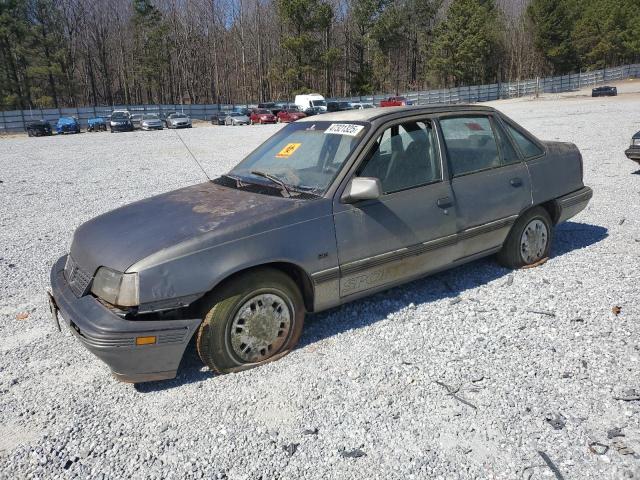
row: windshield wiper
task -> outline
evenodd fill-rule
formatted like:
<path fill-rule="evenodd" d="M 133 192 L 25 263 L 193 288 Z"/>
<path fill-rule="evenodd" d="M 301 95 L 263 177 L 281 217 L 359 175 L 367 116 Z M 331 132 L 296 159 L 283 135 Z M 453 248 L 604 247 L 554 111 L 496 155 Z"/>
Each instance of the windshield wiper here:
<path fill-rule="evenodd" d="M 273 175 L 264 172 L 258 171 L 250 171 L 251 174 L 265 178 L 278 185 L 282 188 L 282 191 L 286 193 L 287 198 L 291 197 L 291 193 L 289 189 L 285 183 L 277 177 Z"/>

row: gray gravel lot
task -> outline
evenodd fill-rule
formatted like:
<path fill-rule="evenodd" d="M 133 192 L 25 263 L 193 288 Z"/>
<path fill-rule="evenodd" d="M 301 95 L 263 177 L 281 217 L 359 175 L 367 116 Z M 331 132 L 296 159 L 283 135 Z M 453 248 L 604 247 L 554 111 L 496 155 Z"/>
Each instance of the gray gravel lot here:
<path fill-rule="evenodd" d="M 640 478 L 640 401 L 618 400 L 640 386 L 640 170 L 622 154 L 632 134 L 640 128 L 640 95 L 621 95 L 616 98 L 498 102 L 498 107 L 541 138 L 575 142 L 585 157 L 585 181 L 596 193 L 587 211 L 558 228 L 551 259 L 541 267 L 511 272 L 486 259 L 309 318 L 299 348 L 282 360 L 251 371 L 215 377 L 203 367 L 192 350 L 187 353 L 177 380 L 135 386 L 114 382 L 105 366 L 90 354 L 67 332 L 53 332 L 44 296 L 52 263 L 68 249 L 74 228 L 90 218 L 125 203 L 203 180 L 174 131 L 84 134 L 61 137 L 0 139 L 0 478 L 177 478 L 279 479 L 372 478 L 515 479 L 554 478 L 579 479 Z M 203 126 L 179 132 L 212 176 L 226 171 L 280 126 L 232 127 Z"/>

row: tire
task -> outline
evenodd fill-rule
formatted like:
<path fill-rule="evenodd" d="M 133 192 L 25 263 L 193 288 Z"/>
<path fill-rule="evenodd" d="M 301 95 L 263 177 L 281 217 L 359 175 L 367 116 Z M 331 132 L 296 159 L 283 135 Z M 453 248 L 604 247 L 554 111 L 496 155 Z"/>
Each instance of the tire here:
<path fill-rule="evenodd" d="M 237 276 L 224 284 L 210 295 L 206 302 L 204 319 L 198 330 L 196 342 L 197 351 L 204 364 L 214 371 L 222 374 L 246 370 L 280 358 L 289 353 L 296 345 L 303 329 L 305 310 L 301 294 L 295 282 L 281 271 L 269 268 L 265 268 Z M 262 338 L 250 335 L 252 326 Z M 265 329 L 265 321 L 278 322 Z M 273 302 L 271 306 L 261 307 L 269 302 Z M 276 316 L 267 316 L 277 310 Z M 248 318 L 243 318 L 242 312 L 248 314 Z"/>
<path fill-rule="evenodd" d="M 506 267 L 515 269 L 534 264 L 548 256 L 553 238 L 553 224 L 547 211 L 542 207 L 538 206 L 527 211 L 519 217 L 513 226 L 501 250 L 497 256 L 499 263 Z"/>

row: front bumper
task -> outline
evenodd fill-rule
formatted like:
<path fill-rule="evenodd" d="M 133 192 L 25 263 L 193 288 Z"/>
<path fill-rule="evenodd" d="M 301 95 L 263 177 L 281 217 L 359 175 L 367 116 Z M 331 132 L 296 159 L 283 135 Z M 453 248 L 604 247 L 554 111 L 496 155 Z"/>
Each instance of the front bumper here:
<path fill-rule="evenodd" d="M 130 132 L 134 130 L 134 129 L 133 125 L 129 124 L 130 125 L 110 125 L 110 130 L 113 132 Z"/>
<path fill-rule="evenodd" d="M 170 128 L 175 128 L 173 129 L 182 128 L 191 128 L 192 126 L 193 125 L 189 123 L 186 123 L 182 124 L 170 124 Z"/>
<path fill-rule="evenodd" d="M 63 274 L 66 256 L 62 256 L 54 265 L 50 275 L 53 300 L 62 317 L 62 323 L 68 325 L 71 331 L 86 348 L 108 365 L 117 380 L 134 383 L 169 379 L 174 378 L 186 347 L 195 331 L 201 323 L 201 319 L 136 321 L 124 319 L 112 312 L 90 294 L 79 298 L 72 292 Z M 136 337 L 146 337 L 156 336 L 156 344 L 146 345 L 136 345 Z"/>
<path fill-rule="evenodd" d="M 629 159 L 634 161 L 640 164 L 640 147 L 634 146 L 635 147 L 631 147 L 625 151 L 625 154 Z"/>

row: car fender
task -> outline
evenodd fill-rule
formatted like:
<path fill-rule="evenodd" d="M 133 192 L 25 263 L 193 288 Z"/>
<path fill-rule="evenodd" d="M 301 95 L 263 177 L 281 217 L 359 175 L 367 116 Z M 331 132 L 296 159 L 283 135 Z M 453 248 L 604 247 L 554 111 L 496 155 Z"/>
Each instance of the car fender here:
<path fill-rule="evenodd" d="M 312 279 L 313 274 L 337 267 L 338 261 L 333 219 L 331 213 L 326 214 L 310 219 L 210 247 L 206 247 L 189 252 L 180 252 L 181 247 L 177 246 L 167 253 L 166 259 L 149 263 L 144 261 L 134 264 L 128 271 L 137 271 L 139 275 L 140 295 L 140 303 L 171 305 L 172 299 L 176 306 L 180 306 L 186 298 L 192 301 L 211 291 L 224 280 L 239 272 L 263 265 L 278 263 L 293 265 Z"/>

